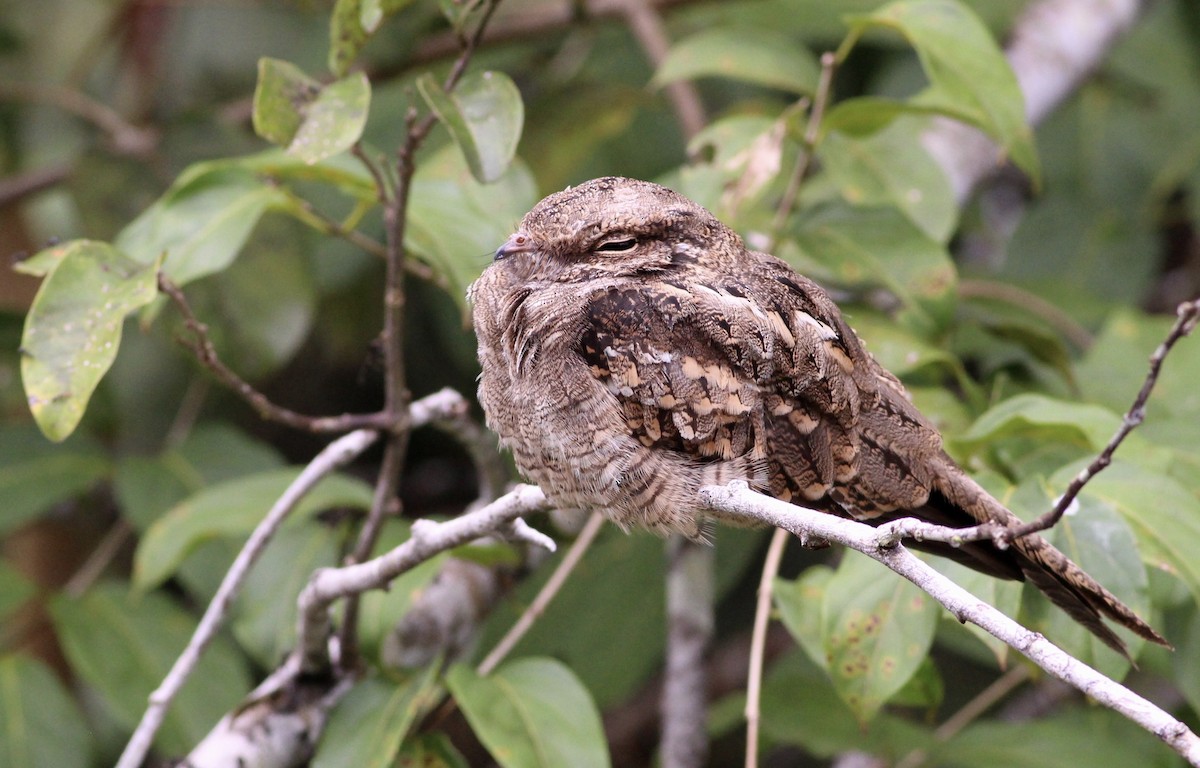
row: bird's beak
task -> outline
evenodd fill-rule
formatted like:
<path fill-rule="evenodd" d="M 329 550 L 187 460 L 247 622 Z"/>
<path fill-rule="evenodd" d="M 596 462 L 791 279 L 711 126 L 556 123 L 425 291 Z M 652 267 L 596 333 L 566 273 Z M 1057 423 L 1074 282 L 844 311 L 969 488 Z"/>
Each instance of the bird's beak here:
<path fill-rule="evenodd" d="M 508 238 L 496 251 L 494 257 L 495 260 L 501 260 L 515 253 L 531 252 L 538 249 L 533 239 L 522 231 L 519 230 Z"/>

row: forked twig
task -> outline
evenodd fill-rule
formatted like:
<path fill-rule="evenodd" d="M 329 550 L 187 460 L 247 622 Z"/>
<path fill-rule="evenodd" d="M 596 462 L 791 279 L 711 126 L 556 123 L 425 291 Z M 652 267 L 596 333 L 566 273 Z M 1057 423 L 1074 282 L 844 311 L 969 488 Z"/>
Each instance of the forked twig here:
<path fill-rule="evenodd" d="M 1200 320 L 1200 298 L 1179 305 L 1175 324 L 1150 357 L 1148 373 L 1138 394 L 1130 408 L 1123 417 L 1121 425 L 1098 456 L 1076 475 L 1052 509 L 1030 522 L 1004 532 L 1008 541 L 1049 528 L 1058 522 L 1087 483 L 1098 473 L 1110 465 L 1115 451 L 1129 434 L 1144 421 L 1146 404 L 1159 377 L 1163 361 L 1176 343 L 1192 331 Z"/>

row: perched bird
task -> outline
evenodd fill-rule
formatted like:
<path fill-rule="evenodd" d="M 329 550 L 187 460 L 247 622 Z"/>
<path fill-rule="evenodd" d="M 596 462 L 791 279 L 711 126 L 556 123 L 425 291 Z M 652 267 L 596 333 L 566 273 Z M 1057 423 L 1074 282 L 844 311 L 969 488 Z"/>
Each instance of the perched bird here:
<path fill-rule="evenodd" d="M 698 489 L 740 479 L 777 498 L 874 524 L 906 515 L 955 528 L 990 522 L 1012 527 L 1021 521 L 963 472 L 943 451 L 940 434 L 912 404 L 901 383 L 872 357 L 824 290 L 773 256 L 748 249 L 740 237 L 702 207 L 659 184 L 606 176 L 548 196 L 530 211 L 469 291 L 482 371 L 478 393 L 489 423 L 520 468 L 558 507 L 599 510 L 618 525 L 703 538 L 703 521 L 698 515 Z M 1113 648 L 1125 654 L 1125 645 L 1100 617 L 1107 617 L 1149 640 L 1166 645 L 1165 639 L 1040 535 L 1028 535 L 1003 550 L 986 541 L 956 546 L 928 544 L 930 550 L 1002 579 L 1030 580 L 1062 609 Z"/>

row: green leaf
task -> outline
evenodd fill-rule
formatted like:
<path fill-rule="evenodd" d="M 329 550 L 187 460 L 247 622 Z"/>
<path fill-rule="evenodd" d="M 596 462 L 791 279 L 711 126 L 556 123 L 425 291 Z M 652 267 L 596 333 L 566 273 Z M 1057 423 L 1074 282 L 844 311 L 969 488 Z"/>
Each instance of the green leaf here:
<path fill-rule="evenodd" d="M 0 622 L 38 592 L 35 585 L 20 572 L 5 561 L 0 561 Z"/>
<path fill-rule="evenodd" d="M 436 677 L 440 667 L 435 664 L 428 667 L 423 673 L 399 685 L 375 678 L 365 680 L 354 688 L 333 710 L 312 763 L 313 768 L 341 768 L 348 766 L 367 768 L 391 768 L 402 743 L 418 718 L 439 702 L 440 695 Z"/>
<path fill-rule="evenodd" d="M 115 495 L 124 518 L 132 522 L 139 532 L 143 532 L 161 516 L 185 498 L 197 492 L 206 485 L 280 467 L 284 464 L 283 458 L 272 448 L 227 425 L 213 423 L 198 425 L 181 446 L 154 457 L 126 456 L 118 462 L 113 482 Z"/>
<path fill-rule="evenodd" d="M 259 62 L 259 74 L 254 99 L 253 121 L 256 133 L 311 165 L 347 150 L 360 138 L 368 116 L 371 94 L 369 81 L 364 73 L 354 73 L 328 84 L 323 84 L 309 77 L 289 62 L 263 57 Z"/>
<path fill-rule="evenodd" d="M 904 686 L 921 665 L 931 646 L 940 608 L 935 601 L 914 585 L 869 558 L 848 556 L 841 563 L 826 585 L 821 611 L 821 634 L 826 663 L 835 689 L 862 724 L 871 720 L 885 702 Z"/>
<path fill-rule="evenodd" d="M 475 733 L 495 760 L 505 768 L 527 768 L 571 765 L 575 768 L 602 767 L 610 765 L 607 745 L 598 711 L 589 694 L 567 666 L 555 660 L 542 658 L 525 658 L 504 664 L 488 677 L 482 677 L 466 666 L 456 665 L 446 674 L 446 683 Z"/>
<path fill-rule="evenodd" d="M 0 535 L 39 515 L 52 505 L 79 495 L 107 474 L 111 468 L 108 458 L 99 446 L 78 436 L 62 445 L 50 444 L 33 425 L 8 425 L 0 428 L 0 500 Z"/>
<path fill-rule="evenodd" d="M 818 156 L 844 199 L 854 206 L 890 206 L 900 211 L 928 237 L 942 244 L 947 242 L 957 223 L 958 207 L 951 189 L 940 167 L 920 145 L 918 134 L 919 128 L 915 121 L 901 121 L 878 133 L 858 139 L 831 133 L 819 145 Z"/>
<path fill-rule="evenodd" d="M 424 160 L 414 175 L 406 236 L 407 246 L 432 264 L 438 273 L 448 284 L 448 291 L 465 307 L 465 289 L 491 260 L 496 248 L 506 240 L 521 217 L 538 199 L 534 180 L 525 165 L 516 163 L 495 183 L 484 185 L 475 180 L 468 170 L 460 152 L 448 145 Z"/>
<path fill-rule="evenodd" d="M 317 568 L 338 566 L 338 538 L 330 528 L 315 523 L 288 527 L 278 532 L 253 568 L 233 606 L 231 628 L 240 646 L 259 664 L 268 668 L 286 655 L 295 645 L 299 593 L 308 583 Z M 190 579 L 181 578 L 190 588 L 195 586 Z"/>
<path fill-rule="evenodd" d="M 432 74 L 427 73 L 416 79 L 417 88 L 431 109 L 446 128 L 464 156 L 474 177 L 483 184 L 497 181 L 511 165 L 521 134 L 524 118 L 524 107 L 519 90 L 509 77 L 501 72 L 486 71 L 466 75 L 450 93 L 445 92 Z"/>
<path fill-rule="evenodd" d="M 195 629 L 196 619 L 156 592 L 133 600 L 121 585 L 103 582 L 78 600 L 61 596 L 52 601 L 50 607 L 55 627 L 74 672 L 96 691 L 109 714 L 123 727 L 133 729 L 146 706 L 148 694 L 159 685 Z M 219 639 L 210 646 L 167 713 L 166 719 L 155 742 L 165 753 L 185 753 L 195 745 L 248 690 L 250 681 L 240 657 L 231 646 Z"/>
<path fill-rule="evenodd" d="M 815 92 L 821 69 L 814 55 L 797 40 L 764 28 L 744 29 L 714 28 L 697 33 L 674 44 L 654 74 L 652 85 L 660 86 L 681 80 L 705 77 L 722 77 L 795 93 L 811 95 Z"/>
<path fill-rule="evenodd" d="M 1040 171 L 1031 130 L 1025 121 L 1024 102 L 1018 83 L 1003 54 L 982 22 L 964 5 L 953 0 L 903 0 L 886 5 L 868 15 L 856 15 L 849 18 L 851 29 L 837 56 L 842 61 L 866 29 L 877 27 L 895 30 L 905 37 L 915 50 L 931 86 L 914 100 L 919 107 L 939 110 L 948 115 L 976 126 L 996 140 L 1018 166 L 1037 181 Z"/>
<path fill-rule="evenodd" d="M 885 97 L 865 95 L 844 100 L 835 104 L 826 112 L 821 124 L 822 142 L 832 133 L 840 133 L 852 138 L 865 138 L 875 134 L 893 125 L 898 118 L 909 115 L 933 115 L 942 114 L 941 110 L 910 101 L 902 101 Z M 915 145 L 908 149 L 916 149 Z"/>
<path fill-rule="evenodd" d="M 194 547 L 201 542 L 215 537 L 249 533 L 263 518 L 289 485 L 296 479 L 301 470 L 288 468 L 256 474 L 208 487 L 179 504 L 151 525 L 139 543 L 134 565 L 134 585 L 141 590 L 149 589 L 170 576 Z M 340 475 L 329 475 L 303 498 L 292 513 L 292 520 L 302 519 L 324 509 L 336 507 L 370 508 L 372 495 L 370 487 L 363 481 Z"/>
<path fill-rule="evenodd" d="M 43 281 L 28 312 L 21 344 L 21 372 L 30 409 L 41 431 L 54 442 L 63 440 L 75 430 L 99 381 L 110 368 L 118 350 L 125 316 L 152 301 L 157 294 L 157 260 L 140 264 L 109 244 L 94 241 L 78 240 L 50 249 L 62 251 L 57 263 Z"/>
<path fill-rule="evenodd" d="M 23 655 L 0 656 L 0 765 L 10 768 L 88 768 L 94 764 L 94 745 L 87 725 L 74 702 L 55 675 L 41 663 Z"/>
<path fill-rule="evenodd" d="M 473 11 L 481 5 L 482 0 L 438 0 L 438 5 L 444 16 L 451 24 L 456 33 L 462 34 L 467 19 Z"/>
<path fill-rule="evenodd" d="M 830 566 L 816 565 L 805 570 L 800 577 L 792 581 L 776 579 L 773 589 L 773 598 L 782 622 L 803 650 L 816 665 L 823 669 L 828 668 L 822 634 L 822 607 L 826 590 L 835 572 Z"/>
<path fill-rule="evenodd" d="M 905 306 L 896 316 L 912 329 L 930 338 L 950 322 L 955 304 L 956 271 L 944 246 L 920 230 L 897 210 L 889 207 L 865 208 L 831 204 L 801 216 L 794 240 L 809 263 L 792 265 L 803 269 L 811 265 L 838 285 L 881 286 L 892 292 Z"/>
<path fill-rule="evenodd" d="M 974 722 L 952 739 L 931 745 L 932 763 L 957 768 L 1076 768 L 1083 765 L 1092 768 L 1123 768 L 1137 766 L 1161 768 L 1181 763 L 1166 745 L 1125 718 L 1101 707 L 1086 707 L 1076 705 L 1033 720 L 1011 723 L 992 720 Z"/>
<path fill-rule="evenodd" d="M 189 297 L 194 311 L 202 318 L 209 318 L 210 335 L 222 360 L 246 379 L 257 380 L 276 371 L 291 359 L 312 331 L 318 302 L 311 266 L 307 259 L 299 259 L 288 243 L 271 237 L 272 226 L 282 219 L 264 224 L 264 237 L 235 263 L 211 280 L 197 287 Z"/>
<path fill-rule="evenodd" d="M 877 755 L 900 756 L 925 747 L 932 741 L 931 729 L 883 711 L 864 729 L 831 686 L 828 676 L 803 653 L 795 652 L 783 657 L 768 670 L 762 693 L 762 734 L 773 743 L 797 744 L 815 756 L 827 759 L 848 751 L 861 751 Z"/>
<path fill-rule="evenodd" d="M 396 768 L 470 768 L 469 763 L 455 747 L 448 735 L 442 732 L 431 731 L 419 734 L 414 738 L 407 740 L 402 746 L 396 764 Z"/>
<path fill-rule="evenodd" d="M 929 565 L 985 603 L 999 610 L 1009 617 L 1017 619 L 1022 601 L 1022 582 L 1000 580 L 943 557 L 927 557 Z M 988 649 L 999 667 L 1006 666 L 1012 650 L 1008 645 L 973 623 L 959 623 L 951 614 L 944 614 L 947 623 L 951 623 L 957 630 L 971 635 Z"/>
<path fill-rule="evenodd" d="M 411 4 L 413 0 L 336 0 L 330 19 L 330 47 L 328 66 L 334 75 L 340 77 L 346 75 L 363 47 L 380 26 L 386 17 L 391 16 Z"/>
<path fill-rule="evenodd" d="M 1200 601 L 1200 500 L 1172 478 L 1121 459 L 1119 453 L 1111 465 L 1092 479 L 1081 494 L 1107 503 L 1119 512 L 1133 531 L 1142 560 L 1150 566 L 1175 576 L 1187 586 L 1195 600 Z M 1050 481 L 1054 488 L 1064 488 L 1081 466 L 1067 466 Z"/>
<path fill-rule="evenodd" d="M 1035 436 L 1041 439 L 1049 438 L 1075 444 L 1090 449 L 1099 449 L 1107 443 L 1121 423 L 1121 418 L 1104 407 L 1083 403 L 1073 403 L 1037 394 L 1023 394 L 1004 400 L 981 415 L 967 432 L 956 438 L 955 443 L 965 447 L 993 444 L 1013 435 Z"/>
<path fill-rule="evenodd" d="M 114 242 L 115 246 L 139 262 L 148 265 L 166 253 L 162 269 L 179 286 L 224 269 L 233 261 L 261 217 L 270 207 L 283 205 L 286 201 L 284 193 L 266 182 L 250 169 L 227 163 L 202 163 L 185 170 L 163 196 L 121 231 Z"/>

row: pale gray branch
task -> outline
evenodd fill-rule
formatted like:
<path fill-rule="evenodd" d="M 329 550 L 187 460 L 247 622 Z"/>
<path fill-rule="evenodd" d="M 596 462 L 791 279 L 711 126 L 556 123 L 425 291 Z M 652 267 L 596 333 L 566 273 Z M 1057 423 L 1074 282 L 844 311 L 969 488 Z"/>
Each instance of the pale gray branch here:
<path fill-rule="evenodd" d="M 386 586 L 392 579 L 441 552 L 508 528 L 513 521 L 528 513 L 544 510 L 547 504 L 544 494 L 534 486 L 522 485 L 485 507 L 441 523 L 424 520 L 414 521 L 410 539 L 384 555 L 362 563 L 340 568 L 328 568 L 317 570 L 299 597 L 299 619 L 297 651 L 300 656 L 300 669 L 308 671 L 322 668 L 329 657 L 326 646 L 330 635 L 331 620 L 328 609 L 335 600 Z"/>
<path fill-rule="evenodd" d="M 667 646 L 661 709 L 662 716 L 661 763 L 664 768 L 701 768 L 706 762 L 708 752 L 707 717 L 707 686 L 705 658 L 713 633 L 714 619 L 714 548 L 676 535 L 667 544 L 668 567 L 666 588 L 667 610 Z"/>
<path fill-rule="evenodd" d="M 348 434 L 328 445 L 297 477 L 254 530 L 226 574 L 186 648 L 176 660 L 163 682 L 149 697 L 149 705 L 117 763 L 117 768 L 136 768 L 141 765 L 164 718 L 170 704 L 194 669 L 204 651 L 218 632 L 249 571 L 280 526 L 297 505 L 320 480 L 337 468 L 361 454 L 378 436 L 374 431 L 360 430 Z"/>
<path fill-rule="evenodd" d="M 1071 685 L 1096 701 L 1119 713 L 1161 739 L 1193 765 L 1200 768 L 1200 739 L 1181 722 L 1152 703 L 1069 655 L 1039 634 L 1025 628 L 951 581 L 895 542 L 892 532 L 878 530 L 865 524 L 796 506 L 755 493 L 742 481 L 722 487 L 709 486 L 701 490 L 702 502 L 723 517 L 754 521 L 786 529 L 796 535 L 815 536 L 850 547 L 871 557 L 908 579 L 937 600 L 961 621 L 975 624 L 1021 653 L 1051 675 Z M 939 531 L 938 526 L 929 526 L 931 535 Z M 907 530 L 912 531 L 917 527 L 906 523 Z"/>

